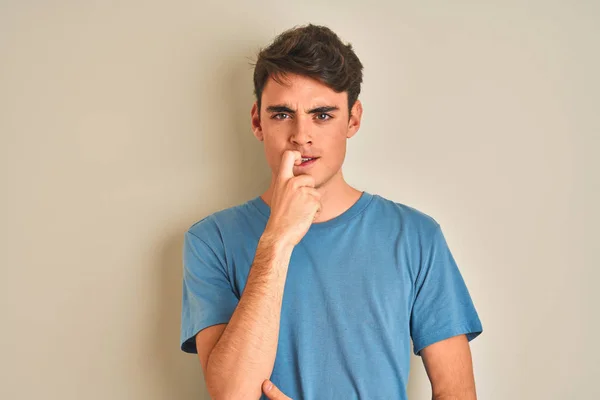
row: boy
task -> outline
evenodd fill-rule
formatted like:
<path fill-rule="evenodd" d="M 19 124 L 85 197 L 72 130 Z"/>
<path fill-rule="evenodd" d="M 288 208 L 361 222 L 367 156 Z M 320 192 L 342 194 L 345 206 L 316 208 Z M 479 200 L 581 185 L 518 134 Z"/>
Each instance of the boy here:
<path fill-rule="evenodd" d="M 482 326 L 467 289 L 438 223 L 431 217 L 410 207 L 352 187 L 345 181 L 342 172 L 347 140 L 358 131 L 363 110 L 359 97 L 363 66 L 349 44 L 345 46 L 329 28 L 310 24 L 281 33 L 270 46 L 259 53 L 254 72 L 256 101 L 251 110 L 251 127 L 256 138 L 264 143 L 265 155 L 272 172 L 271 183 L 265 193 L 238 206 L 216 212 L 193 224 L 185 234 L 183 257 L 184 267 L 181 350 L 198 354 L 209 393 L 213 399 L 405 399 L 412 337 L 414 354 L 421 355 L 432 386 L 434 399 L 476 399 L 469 342 L 482 332 Z"/>

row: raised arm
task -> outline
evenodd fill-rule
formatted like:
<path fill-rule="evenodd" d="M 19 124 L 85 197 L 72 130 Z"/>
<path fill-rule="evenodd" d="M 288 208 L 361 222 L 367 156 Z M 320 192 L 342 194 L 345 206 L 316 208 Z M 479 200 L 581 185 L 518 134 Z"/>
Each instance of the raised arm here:
<path fill-rule="evenodd" d="M 281 305 L 288 265 L 292 250 L 290 246 L 278 243 L 276 239 L 264 235 L 260 240 L 244 291 L 238 305 L 225 329 L 208 358 L 205 376 L 208 391 L 214 400 L 227 399 L 258 399 L 261 394 L 261 382 L 269 378 L 273 370 L 278 340 Z"/>
<path fill-rule="evenodd" d="M 209 393 L 214 400 L 231 399 L 258 399 L 262 393 L 261 384 L 272 375 L 278 342 L 280 316 L 284 288 L 289 263 L 293 249 L 306 233 L 320 208 L 320 195 L 314 188 L 314 178 L 309 175 L 293 176 L 293 165 L 301 161 L 299 151 L 286 151 L 284 155 L 271 201 L 271 215 L 264 232 L 259 241 L 253 263 L 241 298 L 230 320 L 218 341 L 208 356 L 205 378 Z"/>

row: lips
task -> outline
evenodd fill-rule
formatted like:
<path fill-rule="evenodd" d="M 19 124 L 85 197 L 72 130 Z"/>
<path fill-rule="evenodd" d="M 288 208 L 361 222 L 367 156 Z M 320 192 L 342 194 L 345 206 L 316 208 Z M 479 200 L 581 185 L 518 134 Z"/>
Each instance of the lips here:
<path fill-rule="evenodd" d="M 307 167 L 314 164 L 318 159 L 318 156 L 317 158 L 307 159 L 303 159 L 303 162 L 297 167 Z"/>
<path fill-rule="evenodd" d="M 307 161 L 309 159 L 316 159 L 320 157 L 306 155 L 302 155 L 301 157 L 303 162 Z"/>

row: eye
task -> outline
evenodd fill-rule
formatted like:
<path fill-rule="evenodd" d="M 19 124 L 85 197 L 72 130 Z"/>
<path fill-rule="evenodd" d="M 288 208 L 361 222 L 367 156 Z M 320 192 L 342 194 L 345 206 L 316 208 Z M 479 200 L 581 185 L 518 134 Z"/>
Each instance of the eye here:
<path fill-rule="evenodd" d="M 317 119 L 324 121 L 328 120 L 334 117 L 326 113 L 319 113 L 321 114 L 317 114 Z"/>
<path fill-rule="evenodd" d="M 274 114 L 271 118 L 273 119 L 280 120 L 287 119 L 285 118 L 280 118 L 280 116 L 288 116 L 288 114 L 284 113 L 276 113 L 278 114 Z"/>

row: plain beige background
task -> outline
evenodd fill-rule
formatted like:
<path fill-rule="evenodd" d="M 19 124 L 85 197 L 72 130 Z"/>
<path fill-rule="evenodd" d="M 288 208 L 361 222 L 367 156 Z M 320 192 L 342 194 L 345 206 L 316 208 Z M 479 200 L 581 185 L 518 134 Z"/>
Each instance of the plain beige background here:
<path fill-rule="evenodd" d="M 264 191 L 270 177 L 260 143 L 251 135 L 252 69 L 248 61 L 280 31 L 307 22 L 327 25 L 352 44 L 365 67 L 363 90 L 364 119 L 360 131 L 350 142 L 343 173 L 352 185 L 425 211 L 441 224 L 482 319 L 485 331 L 472 345 L 479 399 L 600 399 L 598 356 L 598 233 L 600 193 L 598 186 L 600 5 L 593 1 L 398 2 L 164 1 L 0 1 L 0 60 L 1 260 L 0 399 L 207 399 L 199 360 L 179 350 L 183 234 L 191 224 L 209 213 L 244 202 Z M 430 388 L 420 359 L 412 358 L 410 399 L 430 399 Z"/>

